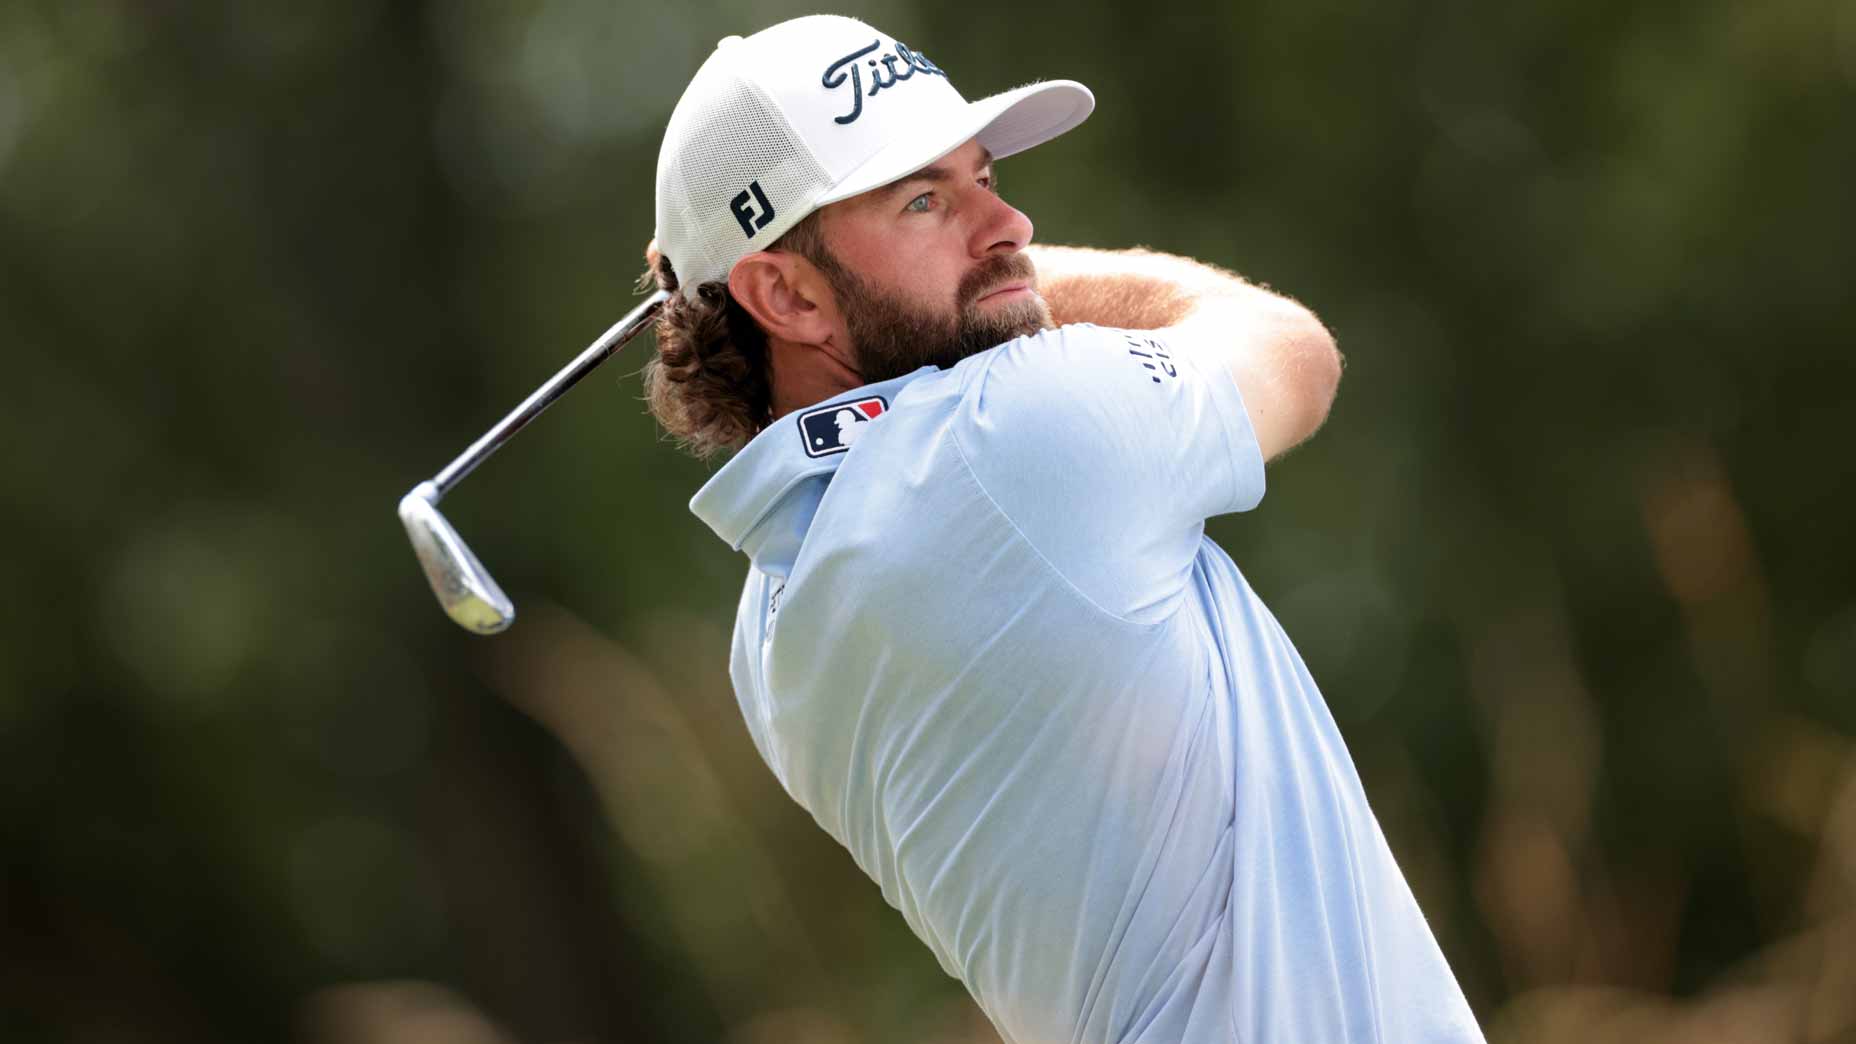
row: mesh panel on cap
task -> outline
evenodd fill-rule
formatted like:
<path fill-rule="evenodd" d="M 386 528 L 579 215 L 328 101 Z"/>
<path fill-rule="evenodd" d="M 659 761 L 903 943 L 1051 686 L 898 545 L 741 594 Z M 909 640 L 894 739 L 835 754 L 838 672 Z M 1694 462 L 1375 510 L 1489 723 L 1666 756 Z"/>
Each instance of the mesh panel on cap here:
<path fill-rule="evenodd" d="M 736 77 L 723 75 L 699 99 L 686 97 L 665 133 L 665 160 L 660 169 L 658 196 L 664 202 L 657 231 L 660 246 L 675 268 L 685 293 L 693 296 L 697 284 L 724 277 L 735 261 L 749 252 L 765 248 L 805 215 L 829 182 L 826 173 L 803 146 L 782 115 L 752 85 Z M 730 202 L 756 181 L 776 215 L 750 238 L 743 231 Z M 758 215 L 761 209 L 757 200 L 749 206 Z"/>

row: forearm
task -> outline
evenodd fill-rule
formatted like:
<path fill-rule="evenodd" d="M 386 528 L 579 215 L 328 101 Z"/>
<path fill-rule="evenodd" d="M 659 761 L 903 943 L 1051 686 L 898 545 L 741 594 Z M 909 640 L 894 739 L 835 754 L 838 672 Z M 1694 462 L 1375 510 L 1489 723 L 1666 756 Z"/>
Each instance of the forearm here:
<path fill-rule="evenodd" d="M 1081 322 L 1126 329 L 1157 329 L 1178 325 L 1203 309 L 1221 305 L 1273 309 L 1292 302 L 1244 281 L 1234 273 L 1191 259 L 1138 248 L 1119 250 L 1036 245 L 1026 248 L 1038 271 L 1038 287 L 1058 325 Z"/>

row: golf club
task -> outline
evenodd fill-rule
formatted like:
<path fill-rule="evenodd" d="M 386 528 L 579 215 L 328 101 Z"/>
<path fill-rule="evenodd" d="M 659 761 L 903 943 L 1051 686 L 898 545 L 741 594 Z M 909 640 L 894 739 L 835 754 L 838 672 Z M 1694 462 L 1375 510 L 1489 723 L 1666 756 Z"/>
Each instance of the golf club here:
<path fill-rule="evenodd" d="M 660 289 L 607 330 L 557 375 L 552 377 L 434 477 L 417 485 L 399 501 L 398 513 L 427 578 L 444 611 L 462 627 L 478 634 L 494 634 L 505 629 L 514 621 L 514 606 L 436 506 L 453 487 L 563 394 L 643 330 L 669 295 Z"/>

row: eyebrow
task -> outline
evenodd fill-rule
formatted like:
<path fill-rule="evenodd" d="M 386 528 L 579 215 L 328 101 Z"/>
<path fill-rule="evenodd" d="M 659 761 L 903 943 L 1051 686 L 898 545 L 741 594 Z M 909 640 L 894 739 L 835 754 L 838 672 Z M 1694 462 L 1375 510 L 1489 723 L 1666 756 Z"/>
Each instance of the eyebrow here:
<path fill-rule="evenodd" d="M 918 183 L 941 184 L 953 180 L 954 174 L 946 163 L 939 163 L 903 177 L 892 183 L 883 190 L 885 198 L 893 197 L 913 185 Z M 994 158 L 990 151 L 982 148 L 980 160 L 974 171 L 983 170 L 993 165 Z"/>

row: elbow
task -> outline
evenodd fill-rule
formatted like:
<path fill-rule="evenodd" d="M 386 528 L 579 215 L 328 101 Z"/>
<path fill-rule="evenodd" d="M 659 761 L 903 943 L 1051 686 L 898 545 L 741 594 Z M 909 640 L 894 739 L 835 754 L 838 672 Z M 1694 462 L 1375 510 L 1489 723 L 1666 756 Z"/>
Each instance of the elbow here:
<path fill-rule="evenodd" d="M 1342 373 L 1342 358 L 1332 335 L 1311 312 L 1291 300 L 1273 297 L 1268 305 L 1220 315 L 1230 325 L 1245 329 L 1230 363 L 1263 458 L 1271 461 L 1311 436 L 1324 424 L 1335 398 Z"/>
<path fill-rule="evenodd" d="M 1317 432 L 1327 418 L 1337 393 L 1345 363 L 1332 335 L 1312 314 L 1302 310 L 1284 340 L 1285 356 L 1281 371 L 1286 379 L 1296 419 L 1291 445 L 1302 442 Z"/>

